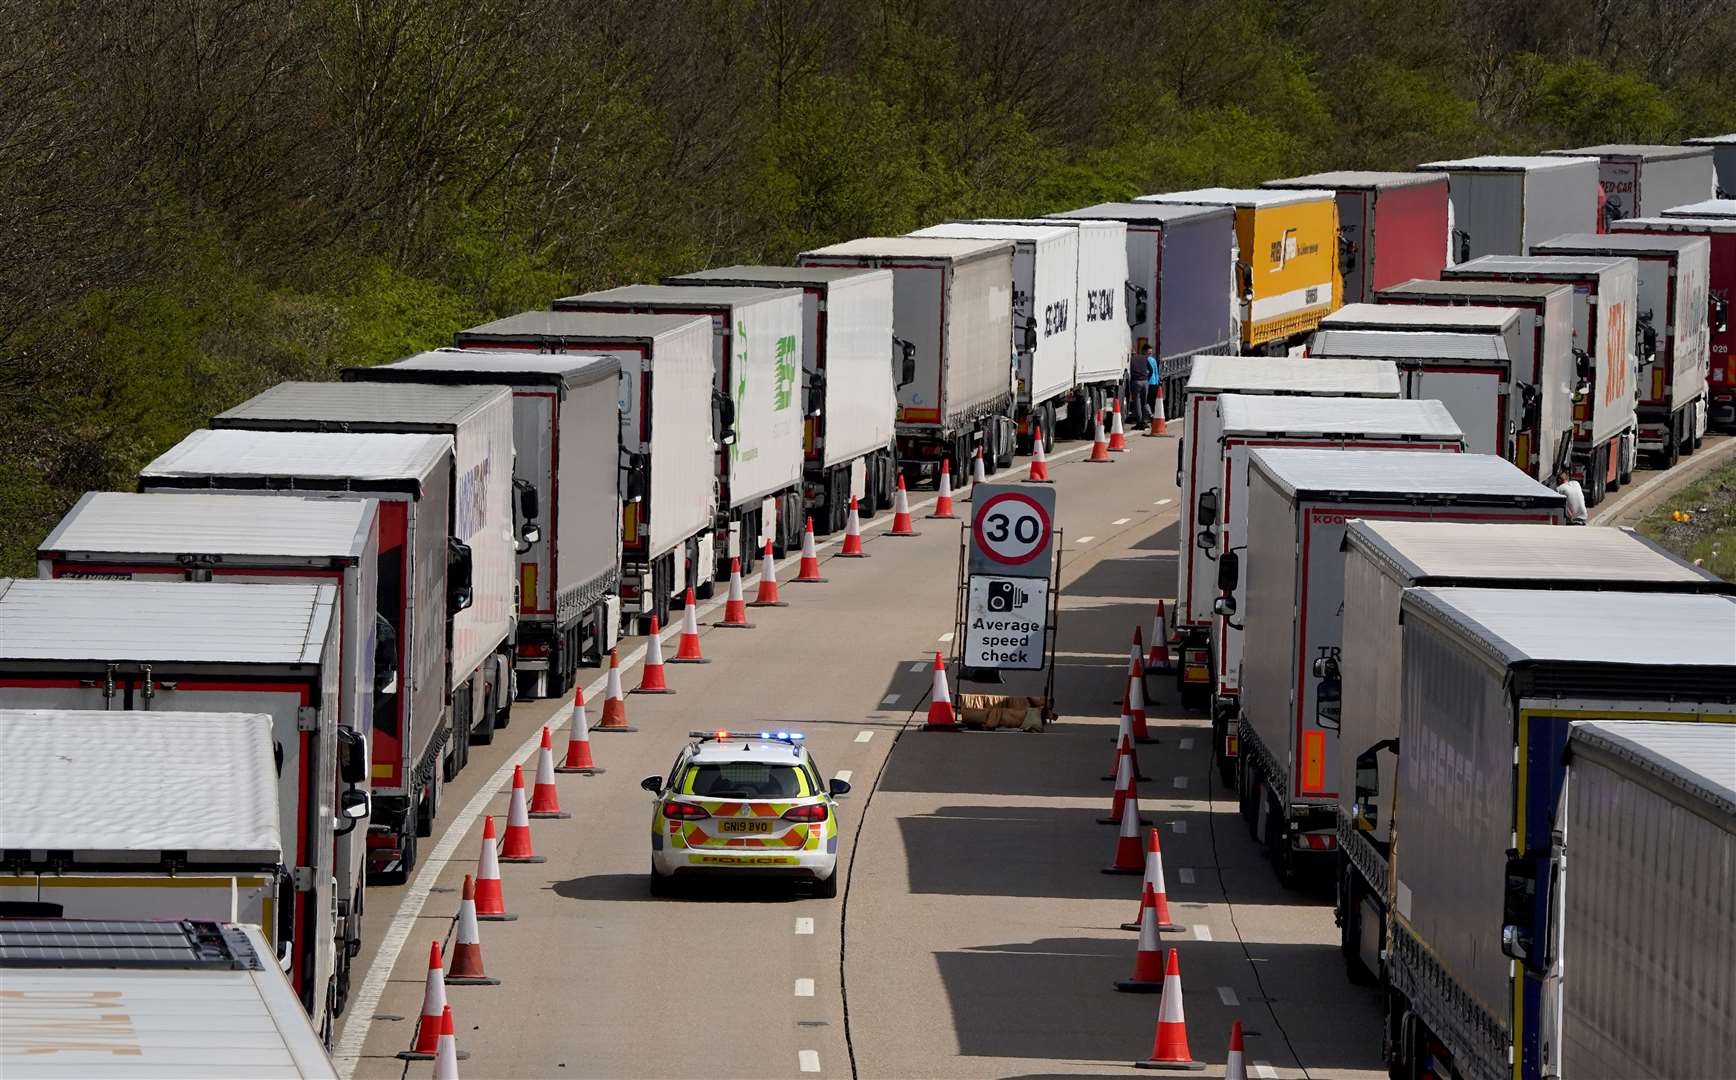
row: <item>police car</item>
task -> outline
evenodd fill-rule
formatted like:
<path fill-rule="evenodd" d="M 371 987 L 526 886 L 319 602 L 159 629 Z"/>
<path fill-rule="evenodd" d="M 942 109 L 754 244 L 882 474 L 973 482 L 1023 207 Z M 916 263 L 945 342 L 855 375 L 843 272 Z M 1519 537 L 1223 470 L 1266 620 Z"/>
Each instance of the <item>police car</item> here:
<path fill-rule="evenodd" d="M 667 777 L 647 776 L 640 785 L 658 798 L 652 816 L 650 891 L 664 896 L 675 878 L 730 873 L 787 877 L 815 882 L 820 897 L 837 896 L 837 850 L 839 830 L 835 799 L 851 790 L 847 782 L 837 778 L 826 784 L 799 731 L 690 732 L 691 741 L 678 755 Z"/>

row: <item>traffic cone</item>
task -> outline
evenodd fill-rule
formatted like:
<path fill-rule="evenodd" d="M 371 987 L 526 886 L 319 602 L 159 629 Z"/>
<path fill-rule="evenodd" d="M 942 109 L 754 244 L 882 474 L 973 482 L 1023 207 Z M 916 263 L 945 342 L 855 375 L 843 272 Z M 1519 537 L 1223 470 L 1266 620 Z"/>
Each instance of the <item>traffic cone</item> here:
<path fill-rule="evenodd" d="M 479 931 L 474 900 L 473 881 L 471 875 L 465 875 L 462 886 L 461 899 L 457 921 L 456 939 L 450 965 L 445 974 L 444 982 L 454 985 L 499 985 L 501 980 L 486 976 L 481 950 Z"/>
<path fill-rule="evenodd" d="M 1138 809 L 1137 782 L 1135 778 L 1135 762 L 1127 756 L 1118 754 L 1117 768 L 1111 808 L 1108 816 L 1097 819 L 1099 824 L 1114 825 L 1122 825 L 1127 806 L 1132 803 L 1137 817 Z M 1142 826 L 1150 823 L 1140 818 L 1136 823 Z M 1140 867 L 1143 871 L 1143 860 Z"/>
<path fill-rule="evenodd" d="M 1159 1016 L 1152 1054 L 1147 1060 L 1133 1063 L 1137 1068 L 1197 1071 L 1206 1068 L 1202 1062 L 1192 1060 L 1187 1041 L 1182 991 L 1177 950 L 1171 948 L 1168 953 L 1160 1003 Z"/>
<path fill-rule="evenodd" d="M 551 736 L 546 725 L 543 729 L 535 782 L 533 787 L 529 809 L 529 817 L 544 819 L 570 818 L 571 814 L 560 810 L 558 794 L 554 779 L 554 767 Z"/>
<path fill-rule="evenodd" d="M 590 746 L 588 724 L 583 697 L 583 689 L 576 687 L 572 714 L 569 724 L 569 739 L 565 760 L 554 770 L 559 773 L 582 773 L 588 775 L 602 774 L 605 770 L 595 765 Z"/>
<path fill-rule="evenodd" d="M 1113 404 L 1113 408 L 1111 416 L 1111 424 L 1107 449 L 1112 452 L 1123 452 L 1127 451 L 1120 398 L 1115 398 Z"/>
<path fill-rule="evenodd" d="M 1149 733 L 1143 688 L 1143 668 L 1138 673 L 1129 677 L 1129 710 L 1131 718 L 1134 741 L 1139 744 L 1157 743 L 1157 739 Z"/>
<path fill-rule="evenodd" d="M 1103 781 L 1114 781 L 1118 775 L 1120 758 L 1125 755 L 1132 759 L 1132 772 L 1137 781 L 1146 782 L 1152 779 L 1140 771 L 1139 764 L 1132 734 L 1132 719 L 1125 697 L 1115 739 L 1115 759 L 1111 774 L 1100 777 Z"/>
<path fill-rule="evenodd" d="M 816 550 L 812 520 L 811 516 L 807 518 L 802 538 L 802 545 L 798 576 L 794 579 L 792 583 L 824 583 L 827 579 L 821 575 Z"/>
<path fill-rule="evenodd" d="M 895 537 L 911 537 L 921 535 L 913 527 L 909 509 L 905 481 L 900 474 L 894 500 L 894 515 L 892 527 L 885 535 Z"/>
<path fill-rule="evenodd" d="M 1167 614 L 1164 600 L 1160 598 L 1157 602 L 1153 623 L 1152 640 L 1145 668 L 1150 671 L 1163 672 L 1170 670 L 1171 662 L 1168 646 L 1167 627 Z"/>
<path fill-rule="evenodd" d="M 515 765 L 508 817 L 504 840 L 499 856 L 500 862 L 515 863 L 541 863 L 547 861 L 544 857 L 536 855 L 533 850 L 521 766 Z"/>
<path fill-rule="evenodd" d="M 972 485 L 983 483 L 987 481 L 984 454 L 980 447 L 974 451 L 972 469 Z"/>
<path fill-rule="evenodd" d="M 757 607 L 787 606 L 787 602 L 780 601 L 772 543 L 768 540 L 764 543 L 758 586 L 755 600 L 748 606 Z"/>
<path fill-rule="evenodd" d="M 936 503 L 933 512 L 927 515 L 930 519 L 952 519 L 957 517 L 954 511 L 949 460 L 943 458 Z"/>
<path fill-rule="evenodd" d="M 1121 824 L 1113 861 L 1109 866 L 1103 868 L 1101 872 L 1108 874 L 1143 874 L 1144 862 L 1140 842 L 1137 797 L 1125 799 L 1122 809 Z"/>
<path fill-rule="evenodd" d="M 444 972 L 439 941 L 432 941 L 431 945 L 425 983 L 424 1002 L 410 1049 L 399 1053 L 398 1058 L 408 1060 L 430 1060 L 437 1054 L 443 1011 L 447 1008 L 444 986 Z"/>
<path fill-rule="evenodd" d="M 682 630 L 678 639 L 678 647 L 676 655 L 670 660 L 671 663 L 700 664 L 710 663 L 702 654 L 697 617 L 696 603 L 693 588 L 688 588 L 685 593 Z"/>
<path fill-rule="evenodd" d="M 1033 443 L 1033 450 L 1029 466 L 1029 473 L 1027 477 L 1027 482 L 1034 483 L 1053 483 L 1048 472 L 1046 451 L 1040 431 Z"/>
<path fill-rule="evenodd" d="M 1122 924 L 1122 929 L 1129 930 L 1139 929 L 1145 908 L 1150 907 L 1154 910 L 1159 929 L 1165 932 L 1180 932 L 1183 928 L 1173 922 L 1168 909 L 1161 854 L 1159 830 L 1153 827 L 1148 830 L 1145 854 L 1145 870 L 1141 893 L 1141 911 L 1134 922 Z"/>
<path fill-rule="evenodd" d="M 1224 1080 L 1248 1080 L 1244 1058 L 1244 1046 L 1242 1022 L 1236 1019 L 1232 1024 Z"/>
<path fill-rule="evenodd" d="M 1165 415 L 1164 396 L 1161 382 L 1157 387 L 1149 429 L 1146 433 L 1146 437 L 1161 437 L 1167 435 L 1167 425 Z"/>
<path fill-rule="evenodd" d="M 931 699 L 924 730 L 959 730 L 951 699 L 947 681 L 945 665 L 940 652 L 936 651 L 935 655 Z"/>
<path fill-rule="evenodd" d="M 1159 928 L 1152 908 L 1142 904 L 1138 928 L 1139 932 L 1133 973 L 1130 979 L 1117 981 L 1114 986 L 1117 991 L 1136 993 L 1159 993 L 1164 987 L 1163 961 Z"/>
<path fill-rule="evenodd" d="M 732 558 L 730 564 L 730 574 L 723 620 L 715 625 L 721 628 L 751 628 L 755 625 L 747 620 L 747 607 L 744 596 L 741 577 L 739 558 Z"/>
<path fill-rule="evenodd" d="M 1137 675 L 1143 678 L 1143 670 L 1141 657 L 1143 651 L 1142 628 L 1136 624 L 1132 643 L 1130 647 L 1127 675 L 1131 677 Z"/>
<path fill-rule="evenodd" d="M 603 709 L 601 721 L 595 730 L 599 732 L 635 732 L 637 728 L 628 724 L 625 711 L 625 698 L 620 677 L 618 651 L 611 649 L 610 664 L 607 676 Z"/>
<path fill-rule="evenodd" d="M 518 917 L 506 911 L 498 861 L 496 834 L 492 815 L 487 815 L 485 820 L 474 892 L 474 901 L 478 918 L 485 921 L 513 921 Z"/>
<path fill-rule="evenodd" d="M 672 690 L 667 686 L 665 674 L 665 663 L 662 649 L 659 620 L 654 616 L 650 619 L 650 627 L 647 639 L 647 651 L 642 666 L 641 683 L 631 692 L 653 694 L 673 694 Z"/>
<path fill-rule="evenodd" d="M 433 1076 L 434 1080 L 459 1080 L 457 1065 L 459 1055 L 456 1046 L 455 1028 L 450 1006 L 444 1006 L 439 1023 L 439 1031 Z"/>
<path fill-rule="evenodd" d="M 838 557 L 853 558 L 865 558 L 870 556 L 863 550 L 860 529 L 860 522 L 857 497 L 852 496 L 849 506 L 844 540 Z"/>
<path fill-rule="evenodd" d="M 1093 445 L 1090 455 L 1086 460 L 1091 463 L 1108 463 L 1112 460 L 1108 454 L 1108 446 L 1101 411 L 1095 415 L 1095 427 Z"/>

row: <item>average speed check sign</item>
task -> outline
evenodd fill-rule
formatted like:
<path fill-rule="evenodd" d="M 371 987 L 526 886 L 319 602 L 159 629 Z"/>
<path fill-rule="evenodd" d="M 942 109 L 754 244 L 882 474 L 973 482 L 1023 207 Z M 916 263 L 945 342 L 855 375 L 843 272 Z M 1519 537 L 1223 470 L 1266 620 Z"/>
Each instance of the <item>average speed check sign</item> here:
<path fill-rule="evenodd" d="M 1052 567 L 1055 510 L 1055 492 L 1048 488 L 1033 488 L 1020 485 L 976 485 L 972 490 L 973 510 L 968 568 L 972 574 L 1048 578 Z"/>

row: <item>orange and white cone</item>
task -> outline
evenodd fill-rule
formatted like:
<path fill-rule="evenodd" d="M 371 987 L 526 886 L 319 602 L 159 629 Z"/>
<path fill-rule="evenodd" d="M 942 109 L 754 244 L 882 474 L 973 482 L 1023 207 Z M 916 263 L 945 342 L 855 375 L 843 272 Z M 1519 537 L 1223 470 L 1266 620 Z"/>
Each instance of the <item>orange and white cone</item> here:
<path fill-rule="evenodd" d="M 1206 1068 L 1202 1062 L 1192 1060 L 1187 1041 L 1182 989 L 1177 951 L 1172 948 L 1168 953 L 1160 1003 L 1159 1016 L 1152 1054 L 1147 1060 L 1133 1063 L 1137 1068 L 1198 1071 Z"/>
<path fill-rule="evenodd" d="M 411 1047 L 396 1056 L 406 1060 L 427 1060 L 436 1056 L 441 1026 L 441 1016 L 446 1007 L 444 971 L 439 941 L 432 941 L 425 981 L 424 1000 Z"/>
<path fill-rule="evenodd" d="M 1138 817 L 1138 799 L 1134 760 L 1125 755 L 1118 754 L 1115 782 L 1110 813 L 1106 816 L 1098 819 L 1098 824 L 1123 825 L 1128 805 L 1133 805 L 1137 824 L 1142 826 L 1150 823 Z M 1140 866 L 1143 872 L 1143 859 Z"/>
<path fill-rule="evenodd" d="M 1120 398 L 1115 398 L 1113 404 L 1112 416 L 1107 449 L 1112 452 L 1123 452 L 1127 451 Z"/>
<path fill-rule="evenodd" d="M 824 583 L 827 579 L 821 575 L 815 542 L 812 520 L 811 516 L 807 518 L 802 538 L 802 546 L 798 574 L 792 583 Z"/>
<path fill-rule="evenodd" d="M 730 574 L 723 620 L 715 625 L 721 628 L 751 628 L 755 625 L 748 621 L 742 583 L 739 558 L 732 558 L 730 562 Z"/>
<path fill-rule="evenodd" d="M 1146 664 L 1147 671 L 1164 672 L 1170 670 L 1171 662 L 1168 644 L 1167 615 L 1164 600 L 1158 599 L 1153 621 L 1152 640 Z"/>
<path fill-rule="evenodd" d="M 1053 483 L 1048 473 L 1046 450 L 1040 430 L 1033 442 L 1033 449 L 1026 482 L 1035 483 Z"/>
<path fill-rule="evenodd" d="M 1167 435 L 1167 425 L 1165 415 L 1164 395 L 1161 382 L 1159 383 L 1155 397 L 1149 429 L 1146 433 L 1146 437 L 1159 437 Z"/>
<path fill-rule="evenodd" d="M 1110 782 L 1117 779 L 1121 756 L 1131 757 L 1132 769 L 1135 780 L 1145 782 L 1152 779 L 1141 772 L 1132 733 L 1132 719 L 1126 700 L 1124 699 L 1115 741 L 1116 746 L 1115 759 L 1111 774 L 1099 778 Z"/>
<path fill-rule="evenodd" d="M 764 544 L 756 598 L 748 605 L 752 607 L 779 607 L 788 605 L 779 598 L 778 586 L 772 542 L 768 539 Z"/>
<path fill-rule="evenodd" d="M 1129 677 L 1129 711 L 1131 716 L 1134 741 L 1140 744 L 1149 744 L 1159 741 L 1149 733 L 1143 688 L 1143 671 L 1142 666 L 1138 673 Z"/>
<path fill-rule="evenodd" d="M 1127 673 L 1129 677 L 1138 676 L 1143 678 L 1143 649 L 1142 628 L 1136 624 L 1130 650 Z"/>
<path fill-rule="evenodd" d="M 666 681 L 665 664 L 660 635 L 660 621 L 654 616 L 650 618 L 650 625 L 646 646 L 647 651 L 643 664 L 640 684 L 631 692 L 651 694 L 673 694 Z"/>
<path fill-rule="evenodd" d="M 545 858 L 534 853 L 526 802 L 522 766 L 515 765 L 508 817 L 504 840 L 499 856 L 500 862 L 515 863 L 545 863 Z"/>
<path fill-rule="evenodd" d="M 570 818 L 572 814 L 561 811 L 554 775 L 555 771 L 552 750 L 552 742 L 549 730 L 546 725 L 543 729 L 535 782 L 532 791 L 529 809 L 529 816 L 543 819 Z"/>
<path fill-rule="evenodd" d="M 958 517 L 954 511 L 949 459 L 943 458 L 936 502 L 933 512 L 927 515 L 930 519 L 952 519 Z"/>
<path fill-rule="evenodd" d="M 957 730 L 958 726 L 947 681 L 945 665 L 941 653 L 935 652 L 931 698 L 926 722 L 924 726 L 924 730 Z"/>
<path fill-rule="evenodd" d="M 688 588 L 685 593 L 682 629 L 678 641 L 677 654 L 668 662 L 687 664 L 700 664 L 709 663 L 702 653 L 697 616 L 697 608 L 693 588 Z"/>
<path fill-rule="evenodd" d="M 1242 1023 L 1239 1019 L 1232 1022 L 1224 1080 L 1248 1080 L 1244 1056 L 1244 1043 Z"/>
<path fill-rule="evenodd" d="M 611 649 L 610 664 L 607 675 L 603 708 L 601 721 L 595 729 L 599 732 L 635 732 L 637 728 L 628 724 L 625 709 L 625 697 L 620 676 L 618 651 Z"/>
<path fill-rule="evenodd" d="M 1115 989 L 1122 992 L 1141 993 L 1158 993 L 1163 989 L 1164 981 L 1160 932 L 1153 909 L 1142 903 L 1140 920 L 1138 926 L 1139 933 L 1133 972 L 1131 978 L 1114 982 Z"/>
<path fill-rule="evenodd" d="M 1086 460 L 1091 463 L 1109 463 L 1113 460 L 1108 455 L 1108 445 L 1101 410 L 1095 416 L 1095 426 L 1093 444 L 1090 455 Z"/>
<path fill-rule="evenodd" d="M 974 451 L 972 462 L 972 485 L 983 483 L 987 480 L 984 454 L 980 447 Z"/>
<path fill-rule="evenodd" d="M 471 875 L 464 875 L 454 948 L 444 981 L 453 985 L 499 985 L 501 980 L 486 975 L 481 949 L 479 930 L 474 902 L 473 881 Z"/>
<path fill-rule="evenodd" d="M 885 535 L 895 537 L 911 537 L 921 535 L 913 527 L 908 501 L 906 486 L 902 475 L 900 474 L 894 499 L 894 515 L 892 527 Z"/>
<path fill-rule="evenodd" d="M 582 688 L 576 688 L 572 713 L 569 723 L 569 739 L 565 759 L 554 771 L 561 773 L 580 773 L 588 775 L 600 774 L 605 771 L 594 763 L 589 738 L 589 725 L 584 702 Z"/>
<path fill-rule="evenodd" d="M 1125 799 L 1122 809 L 1121 824 L 1113 861 L 1109 866 L 1102 868 L 1102 872 L 1108 874 L 1144 874 L 1144 861 L 1139 832 L 1141 826 L 1136 796 Z"/>
<path fill-rule="evenodd" d="M 504 903 L 503 889 L 498 862 L 496 835 L 493 816 L 485 816 L 474 896 L 475 907 L 478 918 L 485 921 L 511 921 L 518 917 L 507 912 Z"/>
<path fill-rule="evenodd" d="M 863 550 L 860 528 L 858 499 L 852 495 L 849 506 L 844 540 L 838 557 L 853 558 L 865 558 L 870 556 Z"/>
<path fill-rule="evenodd" d="M 1172 921 L 1168 907 L 1162 862 L 1159 830 L 1153 827 L 1148 830 L 1145 857 L 1145 870 L 1141 893 L 1141 910 L 1135 921 L 1122 924 L 1122 930 L 1138 930 L 1147 906 L 1154 910 L 1158 928 L 1165 932 L 1180 932 L 1183 928 Z"/>
<path fill-rule="evenodd" d="M 444 1006 L 439 1024 L 439 1033 L 432 1080 L 460 1080 L 457 1063 L 461 1056 L 456 1047 L 455 1027 L 450 1007 Z"/>

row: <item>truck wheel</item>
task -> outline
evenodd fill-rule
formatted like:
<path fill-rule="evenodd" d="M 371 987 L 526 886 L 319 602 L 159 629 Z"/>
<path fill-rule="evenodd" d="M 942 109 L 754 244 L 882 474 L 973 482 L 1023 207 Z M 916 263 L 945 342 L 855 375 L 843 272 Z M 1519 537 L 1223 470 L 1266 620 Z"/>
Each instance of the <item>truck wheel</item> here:
<path fill-rule="evenodd" d="M 1695 416 L 1695 407 L 1691 405 L 1680 412 L 1682 423 L 1681 438 L 1679 444 L 1679 456 L 1691 456 L 1696 446 L 1694 433 L 1697 427 Z"/>
<path fill-rule="evenodd" d="M 1016 453 L 1017 429 L 1016 422 L 1010 417 L 998 418 L 997 429 L 1000 435 L 996 457 L 996 470 L 1010 468 L 1014 461 Z"/>
<path fill-rule="evenodd" d="M 1249 765 L 1245 758 L 1239 756 L 1233 764 L 1236 780 L 1235 786 L 1238 793 L 1239 810 L 1252 835 L 1258 805 Z"/>
<path fill-rule="evenodd" d="M 1053 453 L 1056 427 L 1056 408 L 1053 402 L 1044 405 L 1042 424 L 1042 430 L 1045 454 Z"/>
<path fill-rule="evenodd" d="M 1586 469 L 1587 479 L 1584 492 L 1588 506 L 1596 506 L 1602 502 L 1606 493 L 1607 457 L 1610 446 L 1606 445 L 1593 450 L 1589 458 Z"/>
<path fill-rule="evenodd" d="M 477 722 L 472 724 L 467 741 L 467 745 L 489 745 L 493 743 L 498 725 L 494 705 L 496 690 L 491 680 L 485 678 L 482 687 L 482 699 Z M 492 666 L 494 662 L 492 656 L 485 664 Z"/>
<path fill-rule="evenodd" d="M 1618 482 L 1620 486 L 1625 486 L 1631 483 L 1637 455 L 1637 430 L 1623 437 L 1620 448 L 1620 457 L 1618 463 Z"/>
<path fill-rule="evenodd" d="M 1372 975 L 1362 962 L 1360 954 L 1360 922 L 1362 915 L 1354 871 L 1346 862 L 1340 869 L 1338 902 L 1340 907 L 1340 946 L 1348 981 L 1355 985 L 1369 985 L 1374 981 Z"/>
<path fill-rule="evenodd" d="M 1657 468 L 1664 469 L 1672 468 L 1678 463 L 1683 451 L 1682 442 L 1682 427 L 1680 413 L 1671 417 L 1663 441 L 1663 447 L 1654 457 Z"/>

